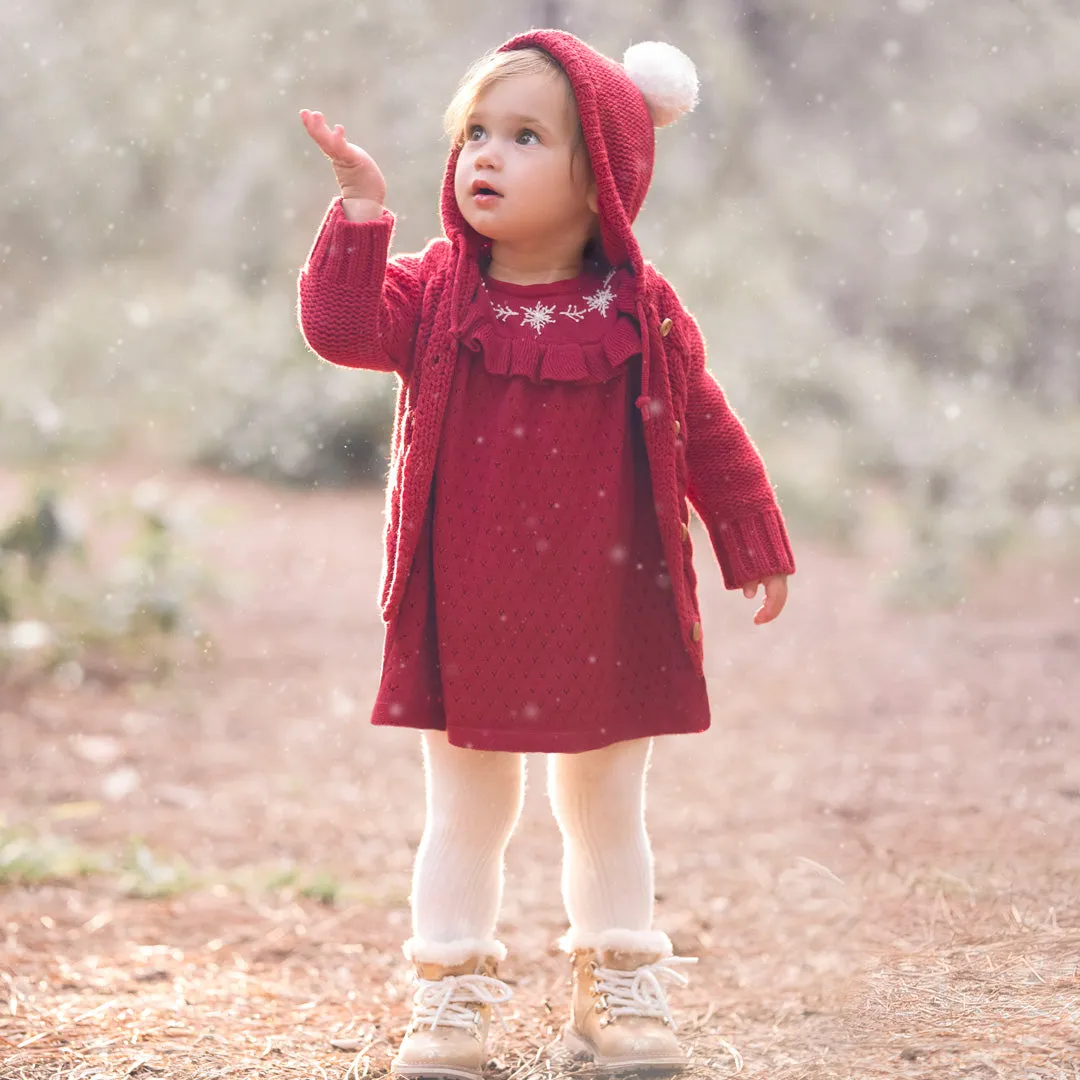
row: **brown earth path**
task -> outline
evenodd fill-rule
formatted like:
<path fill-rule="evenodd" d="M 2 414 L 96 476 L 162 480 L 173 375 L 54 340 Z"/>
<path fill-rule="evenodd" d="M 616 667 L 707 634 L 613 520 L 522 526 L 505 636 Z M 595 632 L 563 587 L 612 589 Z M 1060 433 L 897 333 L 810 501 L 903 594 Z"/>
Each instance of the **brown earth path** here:
<path fill-rule="evenodd" d="M 650 777 L 650 817 L 660 894 L 656 921 L 697 964 L 688 990 L 673 993 L 696 1076 L 795 1077 L 1080 1077 L 1080 568 L 1046 564 L 984 580 L 958 612 L 913 614 L 880 603 L 891 565 L 886 555 L 846 557 L 802 545 L 789 608 L 773 627 L 753 628 L 751 603 L 724 591 L 702 534 L 695 533 L 715 726 L 707 735 L 658 740 Z M 374 602 L 380 560 L 381 494 L 361 492 L 295 492 L 186 471 L 158 478 L 199 528 L 190 539 L 228 595 L 209 615 L 214 658 L 185 664 L 160 686 L 89 679 L 80 687 L 0 687 L 0 825 L 73 842 L 89 852 L 139 851 L 136 870 L 30 884 L 0 883 L 0 1080 L 15 1078 L 380 1076 L 407 1017 L 408 989 L 399 944 L 408 933 L 407 876 L 422 826 L 422 778 L 415 734 L 369 728 L 382 636 Z M 552 943 L 564 927 L 558 892 L 559 839 L 544 800 L 542 762 L 534 760 L 524 821 L 510 848 L 502 935 L 511 952 L 503 973 L 518 989 L 491 1071 L 498 1080 L 565 1075 L 579 1068 L 543 1053 L 566 1008 L 566 965 Z M 144 474 L 128 465 L 83 471 L 74 487 L 85 493 L 120 491 Z M 140 899 L 131 881 L 165 880 L 176 856 L 196 884 Z M 0 474 L 0 511 L 22 493 L 17 476 Z"/>

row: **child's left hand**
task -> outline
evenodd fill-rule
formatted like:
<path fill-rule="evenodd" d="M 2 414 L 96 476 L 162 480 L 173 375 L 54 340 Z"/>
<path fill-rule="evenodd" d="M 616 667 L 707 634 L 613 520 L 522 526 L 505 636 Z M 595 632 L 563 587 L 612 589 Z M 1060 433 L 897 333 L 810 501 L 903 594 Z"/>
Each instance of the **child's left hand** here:
<path fill-rule="evenodd" d="M 754 623 L 758 625 L 764 624 L 772 621 L 779 616 L 785 605 L 787 597 L 787 575 L 774 575 L 758 581 L 748 583 L 742 587 L 745 598 L 753 598 L 757 593 L 759 586 L 763 585 L 765 593 L 764 602 L 754 616 Z"/>

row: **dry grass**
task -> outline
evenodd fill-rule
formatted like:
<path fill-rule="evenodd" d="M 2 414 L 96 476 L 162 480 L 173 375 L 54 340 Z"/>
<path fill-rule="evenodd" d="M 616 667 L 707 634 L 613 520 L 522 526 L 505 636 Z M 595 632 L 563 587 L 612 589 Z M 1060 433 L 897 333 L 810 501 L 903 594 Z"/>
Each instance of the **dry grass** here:
<path fill-rule="evenodd" d="M 271 897 L 202 893 L 170 901 L 117 900 L 104 882 L 77 891 L 57 886 L 7 894 L 7 958 L 0 976 L 0 1076 L 7 1080 L 164 1076 L 206 1080 L 230 1077 L 381 1077 L 407 1017 L 408 988 L 394 924 L 403 913 L 358 906 L 338 910 Z M 1080 933 L 972 909 L 961 924 L 956 911 L 947 941 L 878 957 L 836 948 L 833 972 L 802 980 L 803 998 L 784 985 L 789 956 L 775 958 L 771 988 L 761 986 L 752 962 L 742 965 L 705 954 L 693 988 L 681 995 L 682 1033 L 693 1055 L 687 1078 L 738 1076 L 790 1080 L 800 1077 L 1074 1077 L 1073 1063 L 1080 1061 Z M 492 1080 L 589 1074 L 588 1068 L 548 1052 L 565 1008 L 565 961 L 547 949 L 527 965 L 515 951 L 504 973 L 518 993 L 508 1019 L 509 1035 L 496 1039 Z M 510 946 L 528 937 L 510 932 Z"/>
<path fill-rule="evenodd" d="M 1073 842 L 1080 824 L 1080 647 L 1075 604 L 1080 573 L 1052 565 L 987 582 L 958 615 L 896 613 L 874 600 L 888 563 L 805 551 L 790 610 L 765 636 L 748 626 L 749 608 L 703 573 L 703 597 L 716 725 L 708 735 L 659 742 L 650 776 L 650 815 L 660 893 L 657 921 L 699 965 L 673 1000 L 692 1057 L 688 1078 L 1077 1080 L 1080 1057 L 1080 853 Z M 235 598 L 216 618 L 217 663 L 184 671 L 167 685 L 0 688 L 0 823 L 66 855 L 0 887 L 0 1080 L 381 1077 L 407 1019 L 409 988 L 399 945 L 408 932 L 407 879 L 423 816 L 417 746 L 411 734 L 370 730 L 365 721 L 381 640 L 370 602 L 378 569 L 379 496 L 284 493 L 190 475 L 173 479 L 178 497 L 217 515 L 205 549 Z M 566 1011 L 567 965 L 552 945 L 564 926 L 558 895 L 558 839 L 534 768 L 522 826 L 510 849 L 502 934 L 511 952 L 502 973 L 516 988 L 506 1035 L 496 1039 L 492 1080 L 584 1074 L 588 1070 L 547 1052 Z M 183 864 L 190 876 L 155 896 L 136 897 L 124 851 L 154 852 L 140 872 Z M 126 768 L 138 781 L 110 796 L 107 778 Z"/>

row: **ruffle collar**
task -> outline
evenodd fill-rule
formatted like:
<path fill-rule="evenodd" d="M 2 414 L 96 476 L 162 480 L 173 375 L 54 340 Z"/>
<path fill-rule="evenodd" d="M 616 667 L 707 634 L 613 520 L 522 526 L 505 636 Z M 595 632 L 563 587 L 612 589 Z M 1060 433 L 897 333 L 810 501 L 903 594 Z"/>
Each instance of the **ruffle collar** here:
<path fill-rule="evenodd" d="M 636 283 L 629 270 L 622 269 L 602 275 L 587 273 L 576 278 L 542 285 L 515 285 L 482 277 L 459 331 L 460 344 L 480 357 L 488 373 L 504 376 L 520 376 L 535 381 L 601 383 L 616 377 L 630 358 L 641 353 L 640 330 L 636 316 Z"/>

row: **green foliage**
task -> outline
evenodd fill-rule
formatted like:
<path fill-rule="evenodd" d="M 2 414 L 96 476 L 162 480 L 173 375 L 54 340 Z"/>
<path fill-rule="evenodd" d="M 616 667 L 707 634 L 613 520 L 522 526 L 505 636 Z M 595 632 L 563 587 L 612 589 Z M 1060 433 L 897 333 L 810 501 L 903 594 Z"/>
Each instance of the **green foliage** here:
<path fill-rule="evenodd" d="M 77 683 L 88 666 L 106 669 L 114 676 L 158 677 L 165 673 L 182 649 L 201 653 L 209 644 L 196 619 L 195 605 L 213 593 L 206 573 L 184 548 L 178 523 L 162 492 L 143 485 L 101 515 L 84 533 L 54 485 L 42 485 L 30 496 L 24 509 L 0 528 L 0 676 L 25 679 L 52 672 Z M 108 559 L 96 546 L 110 551 Z"/>
<path fill-rule="evenodd" d="M 415 249 L 440 230 L 436 206 L 445 152 L 439 117 L 468 61 L 539 18 L 556 17 L 613 56 L 631 41 L 664 37 L 687 50 L 702 75 L 701 102 L 694 114 L 658 135 L 654 185 L 636 228 L 645 251 L 673 281 L 706 330 L 713 368 L 762 449 L 794 527 L 857 545 L 887 497 L 909 537 L 913 562 L 952 566 L 1033 535 L 1076 530 L 1080 463 L 1080 170 L 1073 105 L 1080 97 L 1080 23 L 1065 0 L 963 4 L 908 0 L 883 5 L 809 0 L 627 0 L 614 20 L 603 6 L 515 2 L 492 7 L 410 0 L 390 6 L 264 3 L 253 9 L 198 2 L 190 10 L 114 0 L 92 5 L 46 0 L 17 8 L 0 40 L 0 85 L 13 107 L 0 111 L 0 139 L 21 149 L 6 172 L 0 227 L 0 458 L 35 458 L 43 449 L 68 459 L 107 449 L 130 448 L 300 484 L 382 480 L 390 435 L 393 378 L 331 369 L 305 350 L 295 323 L 295 276 L 334 188 L 330 171 L 295 119 L 299 107 L 320 107 L 377 157 L 387 177 L 398 250 Z M 116 48 L 115 26 L 128 27 L 125 48 Z"/>
<path fill-rule="evenodd" d="M 114 878 L 119 889 L 129 896 L 147 898 L 170 896 L 196 887 L 201 883 L 182 858 L 154 853 L 140 838 L 130 838 L 119 851 L 91 850 L 68 838 L 25 828 L 4 827 L 0 822 L 0 886 L 26 886 L 69 881 L 104 874 Z"/>
<path fill-rule="evenodd" d="M 106 866 L 101 855 L 89 852 L 67 839 L 50 835 L 39 836 L 27 831 L 4 827 L 0 821 L 0 885 L 33 885 L 80 878 L 101 872 Z"/>
<path fill-rule="evenodd" d="M 182 856 L 152 847 L 141 837 L 131 836 L 118 845 L 91 849 L 65 836 L 24 826 L 10 826 L 0 820 L 0 887 L 30 886 L 71 881 L 92 877 L 107 878 L 126 896 L 149 899 L 173 896 L 203 888 L 222 887 L 303 897 L 331 907 L 347 898 L 350 902 L 373 902 L 376 896 L 359 882 L 348 882 L 327 869 L 304 871 L 292 864 L 269 867 L 247 865 L 227 871 L 210 868 L 192 868 Z"/>
<path fill-rule="evenodd" d="M 119 861 L 119 887 L 129 896 L 148 899 L 167 897 L 191 890 L 200 884 L 185 861 L 178 856 L 167 857 L 153 851 L 140 838 L 132 838 L 128 843 Z"/>
<path fill-rule="evenodd" d="M 0 457 L 26 460 L 45 450 L 54 461 L 77 460 L 89 454 L 128 448 L 166 458 L 189 460 L 291 483 L 380 481 L 387 456 L 395 380 L 332 368 L 306 350 L 295 324 L 292 302 L 267 291 L 254 298 L 226 276 L 202 274 L 187 282 L 142 273 L 132 265 L 117 275 L 124 284 L 93 278 L 75 280 L 68 291 L 58 290 L 36 324 L 10 336 L 12 357 L 38 353 L 49 358 L 0 402 Z M 0 342 L 0 384 L 4 382 L 3 347 Z"/>
<path fill-rule="evenodd" d="M 962 596 L 968 574 L 1033 539 L 1066 542 L 1080 531 L 1080 409 L 1049 417 L 1034 401 L 1013 393 L 996 381 L 946 372 L 922 373 L 910 359 L 887 344 L 835 339 L 826 312 L 807 302 L 790 280 L 748 268 L 740 281 L 729 280 L 711 339 L 712 365 L 759 443 L 788 513 L 799 531 L 852 547 L 882 528 L 906 536 L 906 545 L 896 552 L 895 576 L 887 589 L 890 598 L 944 605 Z M 740 349 L 750 371 L 725 368 L 729 350 Z M 776 303 L 786 312 L 783 320 L 769 319 Z"/>
<path fill-rule="evenodd" d="M 337 900 L 342 889 L 342 883 L 332 874 L 325 872 L 319 872 L 314 877 L 299 888 L 300 895 L 312 899 L 331 907 Z"/>

